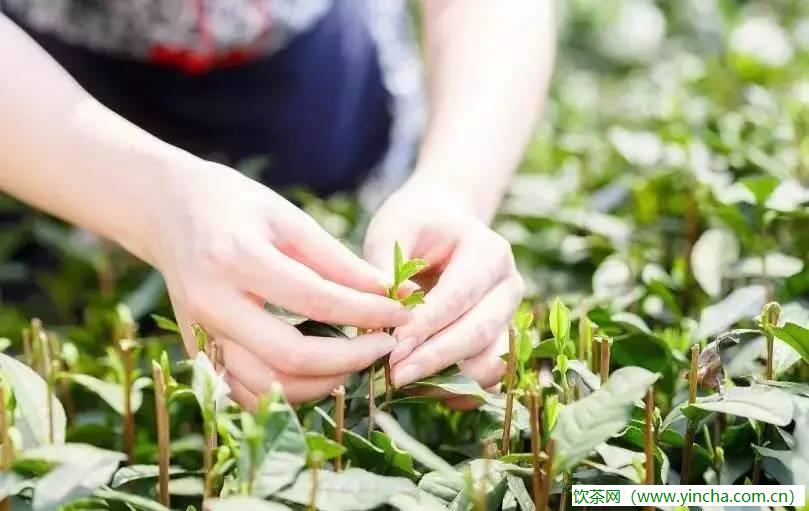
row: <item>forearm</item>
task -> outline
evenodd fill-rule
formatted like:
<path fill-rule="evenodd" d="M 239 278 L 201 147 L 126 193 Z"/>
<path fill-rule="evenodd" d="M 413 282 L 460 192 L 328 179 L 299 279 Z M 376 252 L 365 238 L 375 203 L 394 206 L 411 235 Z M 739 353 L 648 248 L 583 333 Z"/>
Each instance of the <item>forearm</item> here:
<path fill-rule="evenodd" d="M 154 200 L 155 191 L 164 185 L 169 174 L 193 157 L 153 137 L 106 108 L 91 97 L 29 37 L 5 17 L 0 14 L 0 76 L 4 77 L 0 82 L 0 190 L 36 207 L 116 241 L 143 259 L 152 262 L 147 242 L 152 224 L 150 202 Z"/>
<path fill-rule="evenodd" d="M 430 110 L 428 125 L 413 179 L 445 184 L 460 193 L 482 219 L 488 221 L 494 213 L 519 162 L 543 102 L 551 75 L 555 48 L 554 20 L 551 0 L 511 0 L 507 3 L 484 0 L 425 0 L 423 4 Z"/>

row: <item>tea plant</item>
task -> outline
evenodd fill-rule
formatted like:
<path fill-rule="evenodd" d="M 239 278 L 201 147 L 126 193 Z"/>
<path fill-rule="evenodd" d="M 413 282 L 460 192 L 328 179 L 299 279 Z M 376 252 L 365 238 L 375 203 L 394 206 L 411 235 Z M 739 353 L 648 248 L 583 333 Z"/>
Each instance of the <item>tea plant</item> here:
<path fill-rule="evenodd" d="M 806 32 L 809 4 L 795 0 L 695 2 L 569 0 L 560 4 L 560 49 L 549 104 L 494 225 L 511 243 L 527 289 L 524 303 L 511 321 L 502 388 L 485 390 L 455 367 L 400 389 L 393 388 L 385 359 L 350 379 L 326 399 L 292 408 L 279 388 L 270 388 L 250 413 L 228 401 L 214 343 L 197 324 L 198 355 L 187 361 L 160 275 L 93 237 L 32 213 L 1 197 L 0 250 L 0 489 L 4 509 L 306 509 L 497 510 L 566 509 L 572 505 L 571 486 L 578 483 L 653 484 L 809 484 L 809 143 L 809 89 L 804 70 L 809 54 Z M 305 198 L 301 206 L 340 237 L 357 246 L 367 217 L 352 198 Z M 396 245 L 388 297 L 417 308 L 424 296 L 410 284 L 426 263 L 407 259 Z M 311 335 L 349 337 L 352 327 L 301 320 L 296 328 Z M 461 412 L 446 407 L 430 390 L 474 400 L 479 408 Z"/>

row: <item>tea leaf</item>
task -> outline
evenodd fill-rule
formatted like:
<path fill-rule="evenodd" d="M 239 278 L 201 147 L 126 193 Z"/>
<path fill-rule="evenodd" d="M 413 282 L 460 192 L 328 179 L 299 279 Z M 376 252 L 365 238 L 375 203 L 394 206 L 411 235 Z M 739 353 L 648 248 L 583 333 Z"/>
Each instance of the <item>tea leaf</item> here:
<path fill-rule="evenodd" d="M 789 395 L 778 389 L 758 385 L 748 387 L 735 387 L 728 389 L 723 396 L 716 395 L 699 400 L 691 406 L 700 409 L 744 417 L 785 427 L 792 420 L 793 408 Z"/>
<path fill-rule="evenodd" d="M 428 267 L 428 263 L 421 259 L 411 259 L 402 264 L 402 265 L 398 270 L 396 284 L 400 284 L 410 279 L 423 270 Z"/>
<path fill-rule="evenodd" d="M 253 482 L 253 495 L 264 498 L 274 494 L 294 481 L 298 474 L 306 465 L 306 460 L 303 456 L 285 452 L 271 451 L 266 454 L 256 474 L 256 478 Z"/>
<path fill-rule="evenodd" d="M 569 311 L 559 298 L 555 298 L 551 305 L 549 317 L 549 322 L 552 333 L 558 342 L 562 343 L 566 342 L 569 334 L 570 324 Z"/>
<path fill-rule="evenodd" d="M 346 448 L 334 441 L 316 432 L 306 432 L 305 436 L 307 447 L 310 453 L 312 452 L 316 452 L 320 453 L 322 461 L 330 460 L 342 455 L 346 452 Z"/>
<path fill-rule="evenodd" d="M 377 431 L 371 433 L 371 440 L 375 446 L 379 447 L 384 453 L 387 460 L 387 468 L 381 475 L 389 475 L 407 477 L 413 480 L 417 480 L 421 475 L 414 467 L 414 461 L 412 456 L 408 452 L 398 448 L 388 434 Z"/>
<path fill-rule="evenodd" d="M 226 498 L 212 499 L 206 502 L 206 507 L 211 511 L 243 511 L 247 510 L 256 511 L 292 511 L 292 508 L 285 505 L 260 499 L 256 497 L 246 496 L 234 496 Z"/>
<path fill-rule="evenodd" d="M 155 322 L 158 327 L 164 330 L 171 331 L 177 333 L 181 333 L 179 327 L 175 321 L 169 318 L 155 314 L 151 314 L 150 318 L 151 317 Z"/>
<path fill-rule="evenodd" d="M 790 346 L 799 354 L 804 361 L 809 362 L 809 330 L 793 323 L 788 322 L 782 327 L 776 327 L 771 329 L 776 337 Z"/>
<path fill-rule="evenodd" d="M 391 438 L 401 448 L 410 453 L 413 457 L 428 468 L 439 471 L 455 472 L 455 469 L 439 456 L 435 454 L 428 448 L 413 438 L 401 428 L 394 418 L 383 412 L 377 412 L 375 418 L 376 422 Z"/>
<path fill-rule="evenodd" d="M 555 465 L 559 472 L 569 469 L 587 456 L 598 446 L 625 427 L 630 418 L 636 401 L 642 398 L 649 386 L 657 380 L 658 375 L 638 367 L 620 368 L 612 374 L 605 384 L 588 396 L 565 407 L 561 412 L 551 435 L 555 442 L 557 455 Z"/>
<path fill-rule="evenodd" d="M 117 488 L 123 486 L 132 482 L 147 479 L 157 479 L 159 475 L 159 469 L 158 465 L 133 465 L 120 468 L 115 473 L 110 484 L 110 488 Z M 188 471 L 180 467 L 173 466 L 169 468 L 169 475 L 173 476 L 193 474 L 193 472 Z"/>
<path fill-rule="evenodd" d="M 722 289 L 722 277 L 726 268 L 738 260 L 740 250 L 739 243 L 733 233 L 723 229 L 709 229 L 702 234 L 695 244 L 691 253 L 691 268 L 695 279 L 702 289 L 712 298 L 718 297 Z"/>
<path fill-rule="evenodd" d="M 446 509 L 439 502 L 419 490 L 412 481 L 404 478 L 380 476 L 358 468 L 350 468 L 340 473 L 323 470 L 318 470 L 316 502 L 317 508 L 324 511 L 361 511 L 374 509 L 386 503 L 405 510 L 415 509 L 432 510 Z M 306 470 L 300 474 L 293 485 L 281 491 L 278 495 L 282 499 L 303 505 L 309 504 L 311 492 L 312 479 L 311 470 Z"/>
<path fill-rule="evenodd" d="M 107 501 L 120 502 L 125 504 L 132 509 L 136 511 L 171 511 L 159 503 L 138 495 L 126 493 L 107 488 L 102 488 L 94 492 L 93 496 Z"/>
<path fill-rule="evenodd" d="M 705 338 L 721 333 L 742 319 L 750 318 L 758 314 L 766 302 L 767 294 L 766 288 L 761 285 L 753 285 L 736 289 L 721 301 L 704 309 L 700 318 L 698 332 L 698 337 Z"/>
<path fill-rule="evenodd" d="M 38 459 L 60 464 L 37 482 L 31 504 L 33 510 L 52 510 L 72 501 L 90 494 L 110 481 L 120 462 L 126 458 L 125 454 L 104 450 L 81 444 L 66 444 L 62 445 L 42 447 L 26 452 L 25 457 L 32 459 Z"/>
<path fill-rule="evenodd" d="M 424 291 L 418 290 L 413 292 L 407 296 L 399 300 L 401 304 L 405 307 L 409 309 L 417 305 L 424 303 Z"/>
<path fill-rule="evenodd" d="M 33 447 L 49 444 L 48 405 L 47 407 L 48 393 L 46 383 L 38 374 L 25 364 L 3 353 L 0 353 L 0 372 L 12 389 L 17 405 L 15 412 L 15 426 L 22 436 L 22 447 Z M 56 397 L 52 396 L 54 443 L 60 443 L 64 442 L 66 427 L 66 419 L 63 406 Z"/>
<path fill-rule="evenodd" d="M 72 373 L 67 376 L 68 378 L 84 387 L 97 395 L 115 410 L 119 415 L 125 415 L 125 398 L 123 385 L 102 380 L 89 375 Z M 150 384 L 149 378 L 140 378 L 133 383 L 131 390 L 130 405 L 133 413 L 138 411 L 142 403 L 143 397 L 141 389 L 145 386 Z"/>

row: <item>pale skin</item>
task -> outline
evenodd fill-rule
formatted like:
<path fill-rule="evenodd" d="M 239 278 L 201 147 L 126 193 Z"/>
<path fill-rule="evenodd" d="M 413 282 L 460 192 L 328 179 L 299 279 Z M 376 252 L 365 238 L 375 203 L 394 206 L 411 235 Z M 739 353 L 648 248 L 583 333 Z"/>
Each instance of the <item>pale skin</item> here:
<path fill-rule="evenodd" d="M 430 113 L 428 127 L 413 176 L 379 208 L 366 234 L 364 259 L 355 255 L 299 209 L 268 188 L 226 167 L 199 159 L 148 134 L 95 101 L 68 74 L 12 22 L 0 15 L 0 79 L 0 190 L 31 205 L 111 239 L 162 272 L 189 352 L 196 350 L 190 324 L 202 323 L 220 346 L 233 399 L 250 408 L 274 381 L 280 383 L 291 402 L 300 402 L 325 396 L 352 373 L 363 369 L 383 355 L 391 354 L 394 384 L 401 386 L 456 364 L 486 387 L 498 382 L 503 372 L 500 340 L 523 292 L 508 243 L 488 227 L 540 111 L 552 67 L 554 42 L 551 2 L 523 0 L 500 3 L 487 0 L 428 0 L 424 6 Z M 394 241 L 399 241 L 408 256 L 425 258 L 432 267 L 419 282 L 428 292 L 424 304 L 409 312 L 384 296 Z M 372 329 L 396 327 L 392 336 L 375 332 L 350 341 L 308 337 L 262 309 L 264 300 L 315 320 Z"/>

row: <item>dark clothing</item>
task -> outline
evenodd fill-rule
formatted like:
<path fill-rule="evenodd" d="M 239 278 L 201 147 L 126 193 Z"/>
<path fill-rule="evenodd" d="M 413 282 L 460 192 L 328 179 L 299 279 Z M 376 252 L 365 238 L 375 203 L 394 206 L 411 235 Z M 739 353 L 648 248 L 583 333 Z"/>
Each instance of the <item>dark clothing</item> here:
<path fill-rule="evenodd" d="M 166 60 L 165 55 L 144 60 L 68 42 L 61 36 L 33 28 L 10 13 L 91 95 L 126 118 L 165 141 L 204 157 L 216 159 L 235 166 L 247 158 L 268 156 L 268 163 L 261 180 L 275 189 L 300 184 L 320 194 L 355 188 L 383 157 L 388 146 L 392 124 L 391 97 L 384 84 L 378 50 L 359 0 L 341 0 L 333 2 L 310 26 L 273 52 L 247 55 L 229 51 L 230 57 L 194 66 L 194 55 Z"/>

